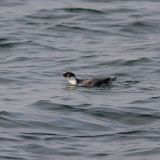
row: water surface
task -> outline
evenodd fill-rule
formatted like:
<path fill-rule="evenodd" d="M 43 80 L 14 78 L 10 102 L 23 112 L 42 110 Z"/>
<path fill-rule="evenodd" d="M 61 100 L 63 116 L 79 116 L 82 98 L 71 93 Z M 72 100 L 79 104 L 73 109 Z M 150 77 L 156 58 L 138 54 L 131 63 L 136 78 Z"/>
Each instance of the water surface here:
<path fill-rule="evenodd" d="M 159 108 L 160 100 L 160 87 L 159 83 L 160 75 L 160 55 L 159 51 L 160 37 L 160 5 L 159 1 L 153 0 L 137 1 L 127 0 L 123 1 L 119 0 L 114 1 L 106 0 L 72 0 L 68 1 L 62 0 L 56 1 L 48 0 L 44 1 L 40 0 L 11 0 L 0 0 L 0 7 L 0 91 L 0 159 L 6 160 L 10 159 L 17 160 L 38 160 L 40 159 L 51 160 L 55 159 L 66 160 L 74 159 L 79 160 L 115 159 L 158 160 L 160 155 L 160 128 L 159 124 L 160 120 L 160 112 Z M 88 88 L 68 87 L 61 74 L 66 71 L 71 71 L 81 78 L 110 76 L 118 78 L 111 86 L 103 88 Z"/>

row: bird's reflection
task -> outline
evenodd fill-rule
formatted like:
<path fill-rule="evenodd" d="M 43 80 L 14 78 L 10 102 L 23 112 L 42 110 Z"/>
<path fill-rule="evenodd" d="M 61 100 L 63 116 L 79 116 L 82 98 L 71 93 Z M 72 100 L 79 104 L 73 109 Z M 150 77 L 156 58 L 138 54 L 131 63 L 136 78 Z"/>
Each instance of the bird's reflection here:
<path fill-rule="evenodd" d="M 76 86 L 74 85 L 67 84 L 65 88 L 65 89 L 70 90 L 75 90 L 76 88 Z"/>

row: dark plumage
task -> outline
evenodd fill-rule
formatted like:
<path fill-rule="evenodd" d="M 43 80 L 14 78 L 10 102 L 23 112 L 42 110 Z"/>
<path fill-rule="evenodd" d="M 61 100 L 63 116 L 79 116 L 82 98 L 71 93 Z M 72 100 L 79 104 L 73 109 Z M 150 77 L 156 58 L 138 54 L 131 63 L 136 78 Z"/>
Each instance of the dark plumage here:
<path fill-rule="evenodd" d="M 66 78 L 75 77 L 75 75 L 74 74 L 70 72 L 67 72 L 62 75 Z"/>
<path fill-rule="evenodd" d="M 68 80 L 69 84 L 74 85 L 86 87 L 98 87 L 106 85 L 110 85 L 112 83 L 110 82 L 116 79 L 114 78 L 109 78 L 111 77 L 106 78 L 96 79 L 80 79 L 76 78 L 76 77 L 73 73 L 69 72 L 67 72 L 62 75 Z"/>

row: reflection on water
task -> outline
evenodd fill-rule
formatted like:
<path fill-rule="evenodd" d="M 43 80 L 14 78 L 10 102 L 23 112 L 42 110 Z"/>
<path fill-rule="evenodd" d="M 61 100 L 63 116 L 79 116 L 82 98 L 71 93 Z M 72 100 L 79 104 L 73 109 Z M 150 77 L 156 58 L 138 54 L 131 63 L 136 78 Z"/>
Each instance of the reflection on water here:
<path fill-rule="evenodd" d="M 67 90 L 75 90 L 77 86 L 73 85 L 67 84 L 65 88 Z"/>

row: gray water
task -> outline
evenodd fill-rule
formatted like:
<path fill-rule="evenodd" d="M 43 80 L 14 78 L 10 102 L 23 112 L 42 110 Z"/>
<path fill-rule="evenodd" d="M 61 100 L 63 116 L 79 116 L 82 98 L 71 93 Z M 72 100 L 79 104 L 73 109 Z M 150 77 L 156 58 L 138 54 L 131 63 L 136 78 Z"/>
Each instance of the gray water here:
<path fill-rule="evenodd" d="M 0 3 L 0 160 L 95 160 L 99 159 L 110 160 L 159 160 L 160 152 L 160 86 L 159 82 L 160 76 L 160 4 L 159 0 L 114 0 L 60 0 L 56 1 L 52 0 L 1 0 Z M 110 86 L 97 88 L 69 87 L 62 75 L 66 71 L 73 71 L 79 78 L 117 76 L 117 80 Z"/>

